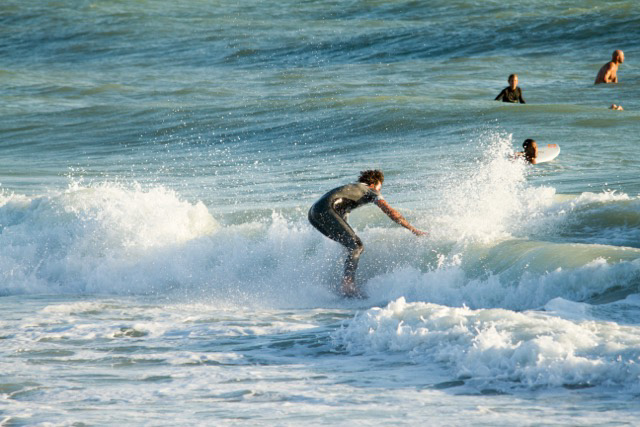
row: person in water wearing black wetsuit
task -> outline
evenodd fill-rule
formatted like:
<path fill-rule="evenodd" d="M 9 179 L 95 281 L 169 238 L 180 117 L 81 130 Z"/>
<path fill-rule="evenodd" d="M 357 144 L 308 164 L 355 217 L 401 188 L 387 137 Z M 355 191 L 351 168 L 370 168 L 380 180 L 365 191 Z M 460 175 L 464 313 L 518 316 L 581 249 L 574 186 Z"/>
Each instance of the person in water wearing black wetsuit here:
<path fill-rule="evenodd" d="M 525 104 L 526 102 L 522 96 L 522 92 L 518 85 L 518 78 L 517 74 L 511 74 L 508 79 L 509 86 L 503 89 L 500 93 L 495 99 L 503 102 L 516 103 L 521 102 L 519 103 Z"/>
<path fill-rule="evenodd" d="M 327 237 L 341 244 L 347 248 L 349 253 L 345 262 L 342 286 L 342 294 L 346 297 L 365 297 L 355 284 L 355 275 L 360 256 L 364 250 L 364 246 L 361 240 L 347 222 L 348 215 L 352 210 L 369 203 L 375 203 L 390 219 L 419 236 L 427 234 L 412 226 L 403 216 L 391 207 L 383 198 L 380 193 L 384 178 L 383 172 L 379 170 L 367 170 L 361 172 L 357 183 L 349 184 L 331 190 L 314 203 L 308 212 L 308 219 L 315 228 Z"/>

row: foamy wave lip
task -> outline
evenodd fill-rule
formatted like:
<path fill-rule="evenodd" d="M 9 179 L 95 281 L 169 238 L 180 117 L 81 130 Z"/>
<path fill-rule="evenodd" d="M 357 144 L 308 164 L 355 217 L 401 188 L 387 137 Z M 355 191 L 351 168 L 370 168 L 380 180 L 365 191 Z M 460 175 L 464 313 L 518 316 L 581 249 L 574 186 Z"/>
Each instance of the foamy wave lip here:
<path fill-rule="evenodd" d="M 549 207 L 546 213 L 553 216 L 560 215 L 566 215 L 577 211 L 581 211 L 589 208 L 603 206 L 611 203 L 631 201 L 635 199 L 626 194 L 613 191 L 604 191 L 600 193 L 585 192 L 576 197 L 566 196 Z"/>
<path fill-rule="evenodd" d="M 427 303 L 407 303 L 402 297 L 383 308 L 373 308 L 355 317 L 345 327 L 334 334 L 335 343 L 354 353 L 405 353 L 415 363 L 442 363 L 458 378 L 472 379 L 474 383 L 508 389 L 522 387 L 576 387 L 603 386 L 624 387 L 628 391 L 640 391 L 640 330 L 636 327 L 618 325 L 614 323 L 587 321 L 573 321 L 538 312 L 519 313 L 500 309 L 474 310 L 467 308 L 454 308 Z"/>
<path fill-rule="evenodd" d="M 9 203 L 12 203 L 19 206 L 20 205 L 25 206 L 29 203 L 31 199 L 24 195 L 17 194 L 10 192 L 5 189 L 0 187 L 0 209 Z M 4 224 L 0 224 L 1 227 Z"/>
<path fill-rule="evenodd" d="M 637 278 L 640 271 L 640 260 L 623 261 L 610 263 L 602 257 L 588 258 L 589 252 L 582 256 L 585 260 L 583 265 L 562 267 L 558 267 L 553 245 L 548 253 L 535 251 L 533 255 L 528 255 L 526 251 L 515 257 L 515 261 L 511 261 L 511 267 L 498 273 L 480 274 L 464 270 L 461 259 L 454 256 L 452 260 L 435 269 L 424 272 L 416 268 L 406 267 L 374 277 L 368 281 L 365 288 L 373 301 L 389 301 L 402 297 L 412 302 L 427 301 L 450 306 L 468 305 L 473 308 L 504 308 L 512 310 L 538 309 L 558 297 L 573 301 L 589 301 L 593 298 L 609 297 L 613 300 L 637 292 Z M 617 295 L 609 295 L 613 283 L 619 291 Z M 549 258 L 555 267 L 547 269 Z M 485 269 L 485 263 L 480 266 Z"/>
<path fill-rule="evenodd" d="M 632 198 L 625 193 L 621 193 L 614 191 L 604 191 L 600 193 L 584 192 L 573 201 L 573 203 L 578 204 L 599 203 L 617 201 L 624 201 L 629 200 Z"/>
<path fill-rule="evenodd" d="M 99 312 L 104 310 L 109 307 L 107 304 L 91 302 L 76 302 L 78 303 L 63 304 L 49 305 L 43 308 L 41 312 L 45 314 L 57 314 L 66 315 L 80 313 L 88 313 Z"/>
<path fill-rule="evenodd" d="M 470 148 L 479 152 L 478 160 L 473 163 L 463 164 L 443 180 L 439 186 L 440 194 L 435 196 L 440 202 L 435 210 L 435 217 L 432 221 L 432 236 L 437 239 L 452 240 L 460 244 L 477 243 L 490 243 L 532 230 L 537 223 L 543 219 L 545 210 L 552 205 L 555 189 L 548 187 L 532 187 L 527 181 L 527 176 L 532 170 L 531 166 L 513 157 L 513 135 L 504 135 L 493 132 L 481 137 L 481 143 L 474 143 Z"/>
<path fill-rule="evenodd" d="M 58 198 L 51 199 L 51 205 L 57 205 L 84 223 L 96 224 L 103 232 L 114 231 L 112 243 L 119 246 L 149 248 L 188 241 L 201 236 L 210 234 L 217 229 L 218 225 L 201 201 L 194 204 L 181 200 L 175 192 L 162 187 L 156 187 L 144 190 L 137 184 L 130 188 L 108 183 L 89 187 L 73 186 Z"/>
<path fill-rule="evenodd" d="M 513 157 L 513 137 L 491 130 L 470 143 L 469 149 L 479 152 L 476 162 L 462 163 L 438 184 L 439 192 L 434 198 L 440 201 L 433 210 L 434 216 L 429 222 L 432 238 L 441 241 L 452 241 L 460 246 L 472 244 L 490 244 L 515 237 L 554 236 L 568 226 L 580 228 L 582 220 L 598 222 L 600 213 L 607 218 L 618 218 L 622 221 L 628 217 L 630 223 L 635 224 L 640 216 L 640 210 L 633 203 L 629 206 L 614 205 L 618 203 L 637 200 L 617 191 L 606 191 L 599 193 L 586 192 L 576 197 L 557 197 L 555 188 L 545 186 L 533 186 L 527 176 L 537 173 L 539 169 Z M 636 227 L 627 227 L 621 223 L 614 231 L 612 223 L 602 235 L 594 236 L 599 242 L 634 246 L 633 241 L 637 239 Z M 585 230 L 597 233 L 600 227 L 585 223 Z M 611 216 L 611 208 L 621 207 L 624 212 L 615 211 Z"/>
<path fill-rule="evenodd" d="M 555 227 L 559 234 L 575 241 L 621 246 L 638 247 L 638 243 L 640 219 L 640 199 L 626 194 L 613 191 L 606 191 L 599 193 L 585 192 L 576 197 L 565 196 L 547 210 L 546 217 L 555 218 L 558 225 L 562 225 L 562 228 Z"/>
<path fill-rule="evenodd" d="M 144 190 L 139 186 L 126 187 L 110 183 L 87 187 L 72 184 L 66 192 L 29 199 L 13 195 L 3 197 L 0 213 L 0 278 L 4 288 L 0 293 L 31 293 L 52 292 L 75 293 L 96 283 L 96 289 L 103 289 L 110 276 L 122 274 L 133 282 L 141 275 L 148 275 L 155 266 L 148 264 L 162 257 L 169 258 L 172 254 L 158 254 L 154 257 L 153 252 L 172 250 L 216 232 L 220 227 L 201 201 L 194 204 L 181 200 L 173 191 L 160 187 Z"/>
<path fill-rule="evenodd" d="M 343 256 L 336 244 L 315 231 L 305 222 L 290 222 L 277 213 L 267 220 L 220 227 L 202 203 L 193 204 L 182 201 L 171 191 L 160 188 L 145 190 L 106 184 L 93 187 L 72 187 L 66 193 L 32 199 L 23 204 L 9 202 L 0 208 L 0 221 L 6 229 L 0 235 L 0 294 L 167 294 L 183 291 L 216 301 L 219 306 L 228 302 L 234 307 L 245 304 L 301 306 L 333 298 L 328 286 L 319 285 L 317 281 L 330 280 L 327 270 L 337 265 L 331 261 Z M 49 308 L 73 313 L 86 307 Z"/>

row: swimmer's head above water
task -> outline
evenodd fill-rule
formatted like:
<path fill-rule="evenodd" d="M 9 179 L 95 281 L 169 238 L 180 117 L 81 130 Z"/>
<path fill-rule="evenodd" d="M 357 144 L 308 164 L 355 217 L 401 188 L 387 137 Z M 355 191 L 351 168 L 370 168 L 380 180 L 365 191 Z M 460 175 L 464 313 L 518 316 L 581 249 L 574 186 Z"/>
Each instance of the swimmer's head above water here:
<path fill-rule="evenodd" d="M 525 159 L 531 163 L 536 164 L 537 162 L 536 157 L 537 159 L 538 151 L 537 142 L 532 139 L 526 139 L 523 143 L 524 155 Z"/>
<path fill-rule="evenodd" d="M 616 63 L 620 64 L 624 62 L 624 52 L 621 50 L 615 50 L 612 54 L 612 61 Z"/>

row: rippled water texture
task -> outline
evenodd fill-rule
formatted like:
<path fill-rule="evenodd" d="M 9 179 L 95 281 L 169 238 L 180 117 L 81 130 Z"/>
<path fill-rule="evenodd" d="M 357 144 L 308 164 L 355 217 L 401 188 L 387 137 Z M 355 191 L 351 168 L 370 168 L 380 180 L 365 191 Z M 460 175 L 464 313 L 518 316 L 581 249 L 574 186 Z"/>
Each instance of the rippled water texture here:
<path fill-rule="evenodd" d="M 513 425 L 632 425 L 637 422 L 640 375 L 640 196 L 638 141 L 640 4 L 634 1 L 350 1 L 64 1 L 6 0 L 0 3 L 0 366 L 0 425 Z M 366 247 L 356 276 L 369 298 L 347 302 L 334 293 L 345 255 L 341 247 L 312 228 L 306 219 L 309 206 L 327 190 L 354 180 L 362 169 L 384 169 L 383 197 L 429 237 L 419 239 L 391 222 L 373 206 L 356 210 L 349 219 Z M 512 158 L 526 138 L 562 146 L 560 157 L 533 167 Z M 617 85 L 593 85 L 594 77 L 616 48 L 625 51 Z M 515 72 L 527 104 L 515 105 L 492 101 Z M 612 103 L 623 105 L 624 111 L 608 110 Z"/>

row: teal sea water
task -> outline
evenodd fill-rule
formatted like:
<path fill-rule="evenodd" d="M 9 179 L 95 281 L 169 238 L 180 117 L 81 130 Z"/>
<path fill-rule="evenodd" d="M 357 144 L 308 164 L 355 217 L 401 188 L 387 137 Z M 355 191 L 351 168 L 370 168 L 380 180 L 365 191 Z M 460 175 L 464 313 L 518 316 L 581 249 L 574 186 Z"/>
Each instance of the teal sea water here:
<path fill-rule="evenodd" d="M 286 1 L 3 0 L 0 13 L 0 425 L 493 425 L 635 425 L 639 416 L 640 378 L 640 96 L 640 4 L 635 1 L 381 1 Z M 341 273 L 344 251 L 307 224 L 307 209 L 318 197 L 370 167 L 385 170 L 384 197 L 429 237 L 417 238 L 370 205 L 352 213 L 350 220 L 365 244 L 357 279 L 370 298 L 345 302 L 332 291 Z M 526 138 L 562 146 L 555 161 L 533 166 L 511 159 Z M 616 48 L 626 52 L 617 85 L 593 85 L 594 77 Z M 513 105 L 492 101 L 515 72 L 527 104 Z M 624 111 L 608 110 L 612 103 L 623 105 Z"/>

